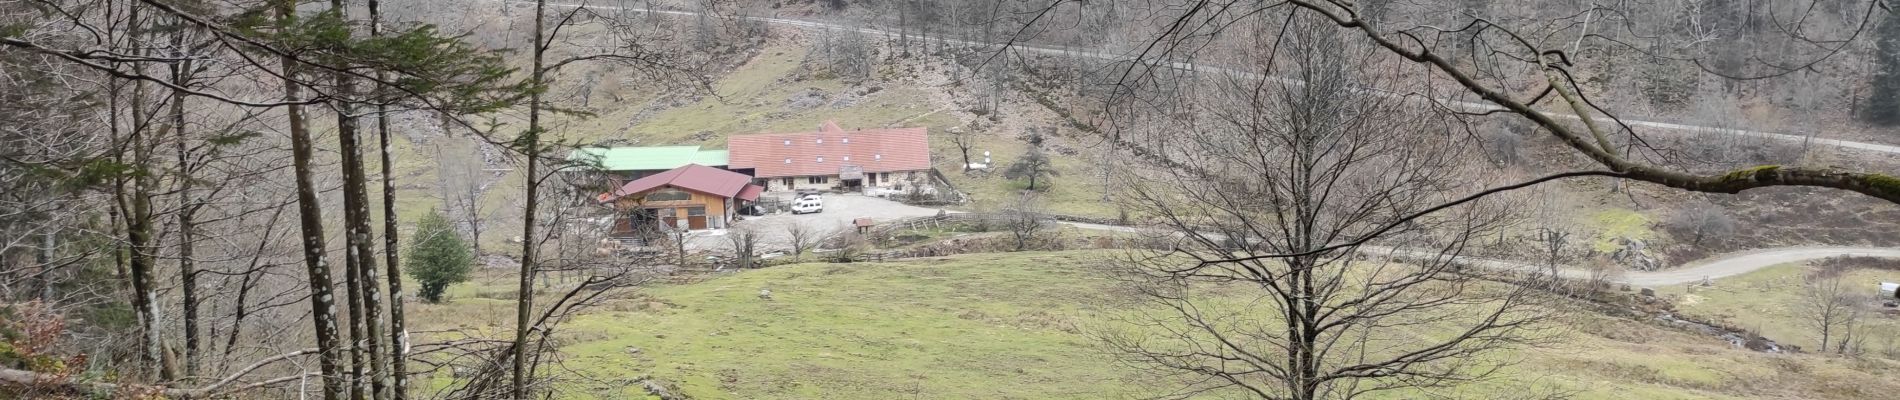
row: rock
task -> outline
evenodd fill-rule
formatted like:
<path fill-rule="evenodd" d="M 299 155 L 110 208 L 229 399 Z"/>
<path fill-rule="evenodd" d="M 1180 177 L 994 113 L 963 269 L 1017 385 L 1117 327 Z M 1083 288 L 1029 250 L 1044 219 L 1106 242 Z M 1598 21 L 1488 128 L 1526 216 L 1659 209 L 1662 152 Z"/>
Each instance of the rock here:
<path fill-rule="evenodd" d="M 479 258 L 478 262 L 483 268 L 498 269 L 519 269 L 519 263 L 517 259 L 511 257 L 500 255 L 484 255 Z"/>
<path fill-rule="evenodd" d="M 809 88 L 793 93 L 787 101 L 787 107 L 795 109 L 809 109 L 828 104 L 830 101 L 830 96 L 825 91 L 815 88 Z"/>
<path fill-rule="evenodd" d="M 1647 297 L 1654 297 L 1656 292 L 1651 288 L 1642 288 L 1640 292 L 1641 295 Z"/>
<path fill-rule="evenodd" d="M 642 349 L 635 347 L 628 347 L 624 350 L 630 355 L 636 355 L 641 353 Z"/>

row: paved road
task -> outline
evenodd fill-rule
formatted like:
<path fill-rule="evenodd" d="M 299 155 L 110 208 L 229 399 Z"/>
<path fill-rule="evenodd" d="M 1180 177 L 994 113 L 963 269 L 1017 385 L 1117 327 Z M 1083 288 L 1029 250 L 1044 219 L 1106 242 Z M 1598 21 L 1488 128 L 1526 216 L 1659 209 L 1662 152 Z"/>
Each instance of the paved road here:
<path fill-rule="evenodd" d="M 1900 146 L 1825 138 L 1783 133 L 1704 126 L 1623 118 L 1623 122 L 1631 126 L 1673 131 L 1706 132 L 1797 142 L 1890 154 L 1900 154 Z M 1083 58 L 1124 62 L 1134 60 L 1140 55 L 1130 53 L 1088 49 L 1046 47 L 1017 43 L 1010 46 L 1020 52 L 1076 58 Z M 1269 76 L 1212 65 L 1144 59 L 1139 61 L 1154 66 L 1185 71 L 1300 84 L 1298 80 Z M 808 29 L 822 29 L 878 36 L 895 37 L 902 33 L 875 29 L 788 18 L 752 17 L 738 17 L 750 21 Z M 590 9 L 656 13 L 665 15 L 698 16 L 696 12 L 586 4 L 549 2 L 548 7 L 573 9 L 585 6 Z M 1453 99 L 1434 99 L 1440 103 L 1474 112 L 1501 110 L 1500 106 L 1484 102 L 1472 102 Z M 974 46 L 997 46 L 1001 44 L 938 37 L 934 39 L 952 44 Z M 1548 115 L 1559 118 L 1580 119 L 1577 115 L 1547 111 Z M 1374 89 L 1370 91 L 1383 95 L 1409 97 L 1408 93 L 1390 93 Z M 517 5 L 533 6 L 533 3 L 509 0 L 491 0 Z M 1594 118 L 1607 123 L 1614 121 L 1607 117 Z M 922 39 L 921 35 L 909 36 Z"/>
<path fill-rule="evenodd" d="M 1720 255 L 1689 263 L 1677 268 L 1663 271 L 1628 273 L 1625 281 L 1636 286 L 1653 287 L 1701 281 L 1705 278 L 1713 279 L 1743 274 L 1771 266 L 1838 256 L 1850 256 L 1900 258 L 1900 249 L 1871 247 L 1817 247 L 1778 248 L 1739 252 Z"/>

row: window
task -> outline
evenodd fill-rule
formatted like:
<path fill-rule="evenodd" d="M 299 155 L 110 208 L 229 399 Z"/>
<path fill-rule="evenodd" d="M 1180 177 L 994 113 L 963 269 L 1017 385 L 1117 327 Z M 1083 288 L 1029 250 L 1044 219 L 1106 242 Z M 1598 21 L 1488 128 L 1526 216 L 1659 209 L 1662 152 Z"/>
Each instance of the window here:
<path fill-rule="evenodd" d="M 652 192 L 645 196 L 645 201 L 650 202 L 673 201 L 678 201 L 689 200 L 692 196 L 688 193 L 673 189 L 663 189 L 663 190 Z"/>
<path fill-rule="evenodd" d="M 782 178 L 782 184 L 786 187 L 790 187 L 794 186 L 794 178 L 788 177 L 784 177 L 786 178 Z"/>
<path fill-rule="evenodd" d="M 791 140 L 784 140 L 784 145 L 789 146 L 791 145 Z"/>
<path fill-rule="evenodd" d="M 874 160 L 881 160 L 881 154 L 875 154 L 874 156 Z"/>
<path fill-rule="evenodd" d="M 878 173 L 879 177 L 878 176 L 878 180 L 886 182 L 890 182 L 890 178 L 889 173 Z"/>
<path fill-rule="evenodd" d="M 828 178 L 825 176 L 812 176 L 807 178 L 807 184 L 824 184 L 828 183 Z"/>
<path fill-rule="evenodd" d="M 842 161 L 850 161 L 850 157 L 848 156 L 843 156 L 842 159 Z"/>
<path fill-rule="evenodd" d="M 696 216 L 704 216 L 706 213 L 706 208 L 703 206 L 698 206 L 694 207 L 687 208 L 687 214 L 689 217 Z"/>
<path fill-rule="evenodd" d="M 824 143 L 822 138 L 818 138 L 814 140 L 816 144 L 822 144 Z"/>
<path fill-rule="evenodd" d="M 842 138 L 840 139 L 841 143 L 849 144 L 849 138 Z"/>
<path fill-rule="evenodd" d="M 787 164 L 791 164 L 792 163 L 792 159 L 791 158 L 787 158 L 783 161 Z"/>
<path fill-rule="evenodd" d="M 820 163 L 824 162 L 824 158 L 821 156 L 817 157 L 816 158 L 816 162 Z"/>

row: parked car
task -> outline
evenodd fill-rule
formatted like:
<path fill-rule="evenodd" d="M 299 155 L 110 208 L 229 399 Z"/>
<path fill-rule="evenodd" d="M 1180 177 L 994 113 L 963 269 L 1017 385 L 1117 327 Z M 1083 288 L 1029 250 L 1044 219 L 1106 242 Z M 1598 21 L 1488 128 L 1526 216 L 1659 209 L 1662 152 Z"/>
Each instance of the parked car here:
<path fill-rule="evenodd" d="M 796 189 L 794 199 L 816 198 L 820 196 L 820 191 L 816 189 Z"/>
<path fill-rule="evenodd" d="M 802 198 L 796 201 L 791 208 L 793 214 L 818 213 L 823 211 L 823 202 L 821 198 L 814 196 Z"/>

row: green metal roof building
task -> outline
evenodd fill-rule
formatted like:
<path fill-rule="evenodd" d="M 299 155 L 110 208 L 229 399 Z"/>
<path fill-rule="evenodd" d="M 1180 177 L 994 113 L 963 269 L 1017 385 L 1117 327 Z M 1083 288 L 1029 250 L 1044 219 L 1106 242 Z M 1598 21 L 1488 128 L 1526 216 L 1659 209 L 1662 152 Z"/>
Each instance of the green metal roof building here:
<path fill-rule="evenodd" d="M 660 171 L 669 170 L 690 164 L 696 164 L 724 169 L 729 164 L 729 152 L 723 149 L 702 149 L 698 146 L 681 146 L 627 147 L 615 147 L 609 148 L 593 147 L 576 149 L 570 156 L 570 160 L 580 161 L 587 160 L 597 161 L 605 171 Z"/>

